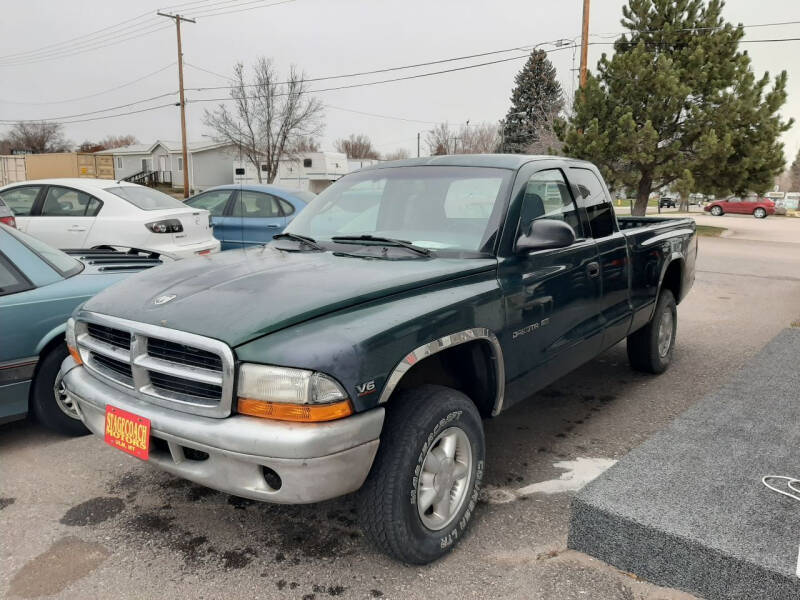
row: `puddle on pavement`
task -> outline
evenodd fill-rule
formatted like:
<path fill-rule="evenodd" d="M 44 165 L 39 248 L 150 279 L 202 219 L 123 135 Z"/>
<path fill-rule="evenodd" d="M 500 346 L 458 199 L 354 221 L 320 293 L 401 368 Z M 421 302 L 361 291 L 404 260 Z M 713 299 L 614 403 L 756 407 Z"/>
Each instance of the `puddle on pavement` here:
<path fill-rule="evenodd" d="M 545 494 L 554 494 L 577 491 L 596 478 L 617 462 L 614 460 L 603 458 L 578 458 L 574 460 L 554 462 L 554 467 L 565 471 L 559 478 L 532 484 L 520 488 L 500 487 L 493 487 L 487 486 L 484 490 L 484 495 L 487 502 L 491 504 L 502 504 L 512 502 L 520 498 L 538 493 Z"/>
<path fill-rule="evenodd" d="M 106 548 L 99 544 L 85 541 L 73 536 L 68 536 L 55 541 L 48 550 L 27 562 L 12 578 L 8 595 L 31 598 L 58 593 L 74 582 L 86 576 L 106 560 L 110 553 Z"/>

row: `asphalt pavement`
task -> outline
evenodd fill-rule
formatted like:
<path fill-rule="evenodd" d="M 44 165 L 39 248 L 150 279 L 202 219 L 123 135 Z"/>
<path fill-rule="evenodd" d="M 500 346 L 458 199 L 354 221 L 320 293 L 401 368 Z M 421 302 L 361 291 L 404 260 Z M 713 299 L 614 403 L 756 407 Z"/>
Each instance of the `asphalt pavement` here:
<path fill-rule="evenodd" d="M 327 598 L 510 598 L 656 600 L 690 598 L 683 593 L 651 585 L 566 547 L 570 499 L 574 489 L 661 429 L 707 393 L 717 390 L 780 330 L 800 320 L 800 219 L 726 216 L 710 223 L 728 228 L 728 237 L 700 239 L 697 279 L 690 295 L 679 307 L 677 348 L 671 370 L 658 377 L 635 373 L 628 367 L 623 343 L 485 425 L 487 444 L 486 489 L 467 538 L 445 559 L 423 568 L 401 565 L 375 552 L 366 542 L 355 518 L 358 495 L 310 506 L 272 506 L 235 498 L 171 477 L 117 451 L 93 437 L 63 439 L 30 421 L 0 426 L 0 593 L 6 597 L 103 598 L 289 598 L 316 600 Z"/>

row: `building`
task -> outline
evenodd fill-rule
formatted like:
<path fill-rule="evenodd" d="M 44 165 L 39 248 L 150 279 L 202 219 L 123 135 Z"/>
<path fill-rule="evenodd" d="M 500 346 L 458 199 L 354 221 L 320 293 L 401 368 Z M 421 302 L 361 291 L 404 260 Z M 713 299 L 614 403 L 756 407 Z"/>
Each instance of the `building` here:
<path fill-rule="evenodd" d="M 350 171 L 349 163 L 345 154 L 334 152 L 307 152 L 295 157 L 288 157 L 280 160 L 277 176 L 272 183 L 285 188 L 319 193 L 339 178 Z M 258 177 L 254 166 L 251 161 L 238 159 L 233 162 L 233 177 L 234 183 L 258 183 Z M 263 173 L 268 170 L 266 164 L 261 164 L 260 168 Z M 266 176 L 262 182 L 266 183 Z"/>
<path fill-rule="evenodd" d="M 158 140 L 151 144 L 137 144 L 114 149 L 105 150 L 95 153 L 101 155 L 112 155 L 114 162 L 114 177 L 118 180 L 125 179 L 145 183 L 157 183 L 169 185 L 177 189 L 183 188 L 183 169 L 182 144 L 178 141 Z M 234 153 L 232 145 L 208 141 L 187 143 L 189 186 L 194 193 L 214 186 L 233 183 L 233 178 L 230 167 Z"/>

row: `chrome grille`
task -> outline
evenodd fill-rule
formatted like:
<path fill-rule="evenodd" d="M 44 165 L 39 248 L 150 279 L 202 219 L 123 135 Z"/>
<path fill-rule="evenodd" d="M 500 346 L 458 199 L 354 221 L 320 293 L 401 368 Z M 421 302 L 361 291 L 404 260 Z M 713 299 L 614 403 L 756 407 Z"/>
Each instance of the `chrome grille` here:
<path fill-rule="evenodd" d="M 132 390 L 139 399 L 177 410 L 213 417 L 224 417 L 230 414 L 233 391 L 234 358 L 230 348 L 220 341 L 180 331 L 93 313 L 81 313 L 76 320 L 76 339 L 83 363 L 95 375 Z"/>

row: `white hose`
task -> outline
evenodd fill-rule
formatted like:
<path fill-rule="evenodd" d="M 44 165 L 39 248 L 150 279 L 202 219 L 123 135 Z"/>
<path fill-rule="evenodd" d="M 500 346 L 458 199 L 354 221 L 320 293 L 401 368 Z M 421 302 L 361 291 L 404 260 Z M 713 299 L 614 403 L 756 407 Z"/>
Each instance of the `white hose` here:
<path fill-rule="evenodd" d="M 762 477 L 762 483 L 768 488 L 778 493 L 796 500 L 800 501 L 800 487 L 794 487 L 796 486 L 800 486 L 800 479 L 785 476 L 770 475 Z M 787 481 L 786 485 L 789 491 L 779 489 L 771 484 L 766 480 L 777 479 Z"/>

